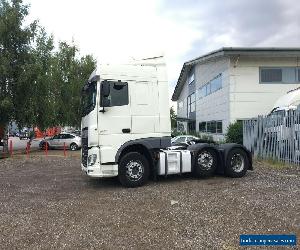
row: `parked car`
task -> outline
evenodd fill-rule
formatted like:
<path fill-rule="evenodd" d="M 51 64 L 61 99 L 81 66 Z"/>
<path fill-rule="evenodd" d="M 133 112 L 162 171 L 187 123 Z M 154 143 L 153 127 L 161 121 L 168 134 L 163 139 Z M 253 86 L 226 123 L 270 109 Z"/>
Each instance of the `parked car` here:
<path fill-rule="evenodd" d="M 15 137 L 17 135 L 13 132 L 9 132 L 8 135 L 10 137 Z"/>
<path fill-rule="evenodd" d="M 177 136 L 171 139 L 171 145 L 177 145 L 175 144 L 185 143 L 189 142 L 193 140 L 199 140 L 199 138 L 191 135 L 180 135 L 182 136 Z"/>
<path fill-rule="evenodd" d="M 25 139 L 29 139 L 29 133 L 27 132 L 20 132 L 19 134 L 19 138 L 20 140 Z"/>
<path fill-rule="evenodd" d="M 41 149 L 45 149 L 47 143 L 48 150 L 49 149 L 60 148 L 60 149 L 64 148 L 64 145 L 68 148 L 73 151 L 78 150 L 80 147 L 81 149 L 81 137 L 77 136 L 76 134 L 70 133 L 63 133 L 56 135 L 48 139 L 45 139 L 40 142 L 39 146 Z"/>
<path fill-rule="evenodd" d="M 81 130 L 76 130 L 72 132 L 74 134 L 81 137 Z"/>

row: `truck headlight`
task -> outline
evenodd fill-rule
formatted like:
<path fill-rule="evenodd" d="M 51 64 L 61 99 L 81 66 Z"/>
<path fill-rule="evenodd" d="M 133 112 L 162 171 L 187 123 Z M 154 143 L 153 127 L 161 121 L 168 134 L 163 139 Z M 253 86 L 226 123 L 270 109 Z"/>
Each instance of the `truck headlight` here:
<path fill-rule="evenodd" d="M 97 158 L 97 154 L 92 154 L 88 156 L 88 164 L 89 166 L 93 166 L 96 162 Z"/>

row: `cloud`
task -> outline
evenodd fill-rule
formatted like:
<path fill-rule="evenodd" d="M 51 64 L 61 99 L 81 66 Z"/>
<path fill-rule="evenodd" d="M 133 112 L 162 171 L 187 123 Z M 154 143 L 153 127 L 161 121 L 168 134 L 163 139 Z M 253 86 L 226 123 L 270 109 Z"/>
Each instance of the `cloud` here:
<path fill-rule="evenodd" d="M 222 47 L 231 46 L 300 46 L 300 6 L 297 1 L 285 0 L 254 0 L 250 1 L 246 0 L 229 0 L 221 2 L 216 0 L 206 1 L 202 0 L 196 1 L 186 0 L 188 1 L 164 1 L 159 12 L 164 16 L 178 23 L 183 23 L 192 29 L 199 32 L 199 37 L 193 40 L 191 48 L 180 59 L 183 61 L 190 60 L 203 54 Z"/>
<path fill-rule="evenodd" d="M 70 42 L 73 38 L 84 54 L 89 53 L 94 54 L 100 62 L 120 62 L 125 61 L 132 57 L 146 57 L 154 55 L 165 54 L 168 67 L 168 73 L 171 93 L 176 83 L 183 63 L 208 52 L 226 46 L 300 46 L 300 5 L 297 1 L 289 0 L 228 0 L 224 1 L 214 0 L 150 0 L 87 0 L 83 1 L 59 0 L 27 0 L 31 5 L 31 14 L 30 18 L 34 19 L 38 18 L 43 26 L 54 35 L 57 40 L 66 40 Z"/>

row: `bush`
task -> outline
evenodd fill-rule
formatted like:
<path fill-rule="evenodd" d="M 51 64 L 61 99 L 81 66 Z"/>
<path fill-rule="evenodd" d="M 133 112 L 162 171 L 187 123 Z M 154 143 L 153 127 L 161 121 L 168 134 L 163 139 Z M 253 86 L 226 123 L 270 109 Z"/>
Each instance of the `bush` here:
<path fill-rule="evenodd" d="M 242 121 L 237 121 L 234 123 L 230 124 L 228 128 L 227 133 L 225 136 L 225 138 L 227 143 L 234 143 L 243 144 L 243 125 Z"/>

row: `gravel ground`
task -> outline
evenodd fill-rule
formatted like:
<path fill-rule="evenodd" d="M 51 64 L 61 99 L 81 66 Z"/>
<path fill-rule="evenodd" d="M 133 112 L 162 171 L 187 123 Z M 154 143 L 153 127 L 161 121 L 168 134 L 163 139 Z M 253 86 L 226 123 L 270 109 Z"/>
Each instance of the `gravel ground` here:
<path fill-rule="evenodd" d="M 90 179 L 81 173 L 79 156 L 73 156 L 65 158 L 56 156 L 48 157 L 36 156 L 29 159 L 23 158 L 5 159 L 0 161 L 0 249 L 56 249 L 60 248 L 75 249 L 172 249 L 176 248 L 197 249 L 239 249 L 239 234 L 296 234 L 299 242 L 300 234 L 300 168 L 278 169 L 256 162 L 254 171 L 249 172 L 244 178 L 234 179 L 219 176 L 207 179 L 198 180 L 189 176 L 179 177 L 161 178 L 156 182 L 151 181 L 148 185 L 134 189 L 126 189 L 120 186 L 116 179 L 98 180 Z"/>

